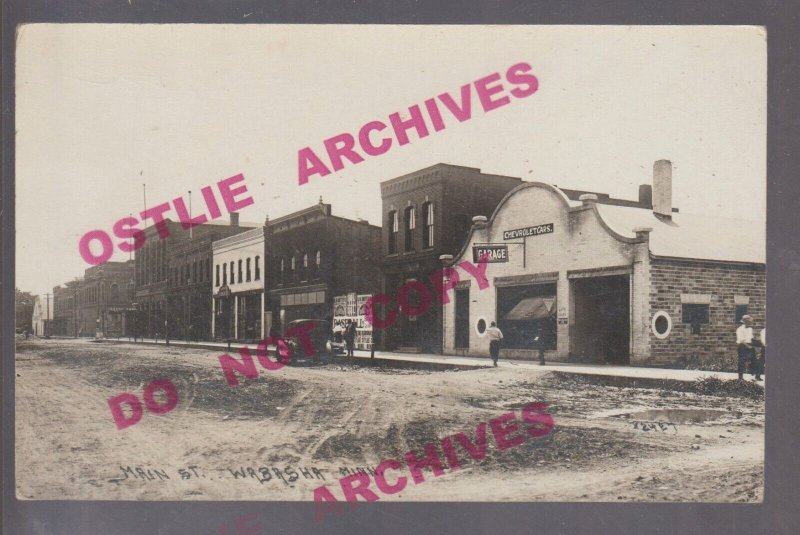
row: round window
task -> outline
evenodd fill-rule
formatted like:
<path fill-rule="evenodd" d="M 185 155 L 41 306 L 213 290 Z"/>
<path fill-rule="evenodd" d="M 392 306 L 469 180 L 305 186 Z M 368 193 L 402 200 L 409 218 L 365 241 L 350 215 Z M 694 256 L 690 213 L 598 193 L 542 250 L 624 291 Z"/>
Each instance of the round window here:
<path fill-rule="evenodd" d="M 477 322 L 475 327 L 476 331 L 479 336 L 485 336 L 487 326 L 486 322 L 484 318 L 480 318 Z"/>
<path fill-rule="evenodd" d="M 672 321 L 670 316 L 667 312 L 662 310 L 655 313 L 652 320 L 651 327 L 655 336 L 660 339 L 665 339 L 670 334 L 672 326 Z"/>

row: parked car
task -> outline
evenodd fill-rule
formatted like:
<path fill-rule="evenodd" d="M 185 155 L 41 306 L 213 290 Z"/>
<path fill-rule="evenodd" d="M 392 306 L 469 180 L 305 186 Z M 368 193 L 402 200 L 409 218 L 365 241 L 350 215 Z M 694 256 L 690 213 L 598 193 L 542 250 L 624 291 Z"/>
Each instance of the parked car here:
<path fill-rule="evenodd" d="M 315 351 L 315 355 L 307 355 L 302 346 L 297 336 L 287 336 L 286 341 L 291 357 L 290 364 L 299 365 L 306 365 L 324 363 L 330 360 L 336 355 L 346 354 L 345 345 L 340 335 L 337 339 L 332 330 L 330 322 L 324 320 L 300 319 L 287 323 L 286 332 L 301 330 L 308 332 Z M 306 325 L 312 324 L 313 328 Z"/>

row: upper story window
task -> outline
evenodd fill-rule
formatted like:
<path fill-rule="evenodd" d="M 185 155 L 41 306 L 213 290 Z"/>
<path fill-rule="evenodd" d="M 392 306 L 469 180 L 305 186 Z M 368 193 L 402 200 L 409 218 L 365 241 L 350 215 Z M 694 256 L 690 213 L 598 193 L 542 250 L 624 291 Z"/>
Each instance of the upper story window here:
<path fill-rule="evenodd" d="M 226 263 L 224 264 L 223 265 L 223 286 L 226 285 L 227 285 L 227 268 L 228 264 Z"/>
<path fill-rule="evenodd" d="M 280 282 L 282 283 L 284 282 L 285 264 L 285 259 L 281 258 L 280 265 Z"/>
<path fill-rule="evenodd" d="M 414 250 L 414 240 L 413 242 L 415 225 L 415 211 L 414 207 L 409 207 L 405 209 L 404 222 L 405 235 L 404 238 L 404 251 L 409 252 Z"/>
<path fill-rule="evenodd" d="M 423 248 L 430 248 L 434 246 L 434 206 L 432 202 L 427 202 L 423 207 Z"/>
<path fill-rule="evenodd" d="M 235 282 L 235 276 L 234 265 L 235 265 L 234 261 L 232 261 L 228 264 L 230 265 L 229 269 L 230 275 L 230 283 L 232 286 Z"/>
<path fill-rule="evenodd" d="M 308 255 L 306 252 L 303 256 L 303 262 L 301 278 L 304 281 L 308 279 Z"/>
<path fill-rule="evenodd" d="M 398 227 L 398 215 L 396 211 L 390 211 L 388 215 L 387 226 L 389 230 L 388 237 L 388 254 L 397 254 L 397 236 L 399 228 Z"/>
<path fill-rule="evenodd" d="M 249 282 L 251 281 L 251 258 L 247 258 L 246 261 L 246 281 Z"/>
<path fill-rule="evenodd" d="M 255 259 L 255 280 L 260 280 L 260 256 L 256 256 Z"/>
<path fill-rule="evenodd" d="M 215 267 L 215 278 L 216 276 L 215 284 L 218 288 L 220 285 L 220 266 L 218 263 Z"/>
<path fill-rule="evenodd" d="M 296 260 L 294 256 L 291 259 L 291 269 L 293 272 L 296 268 Z"/>
<path fill-rule="evenodd" d="M 321 263 L 321 252 L 318 250 L 316 253 L 316 263 L 317 267 L 319 267 Z"/>
<path fill-rule="evenodd" d="M 238 277 L 237 281 L 238 283 L 242 283 L 243 279 L 243 262 L 240 258 L 240 260 L 238 260 Z"/>

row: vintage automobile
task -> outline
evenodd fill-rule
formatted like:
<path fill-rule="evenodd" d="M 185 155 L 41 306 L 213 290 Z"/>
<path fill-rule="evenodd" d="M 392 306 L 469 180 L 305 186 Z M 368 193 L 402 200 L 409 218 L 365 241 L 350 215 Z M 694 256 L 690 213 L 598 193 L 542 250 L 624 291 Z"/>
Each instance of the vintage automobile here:
<path fill-rule="evenodd" d="M 291 357 L 290 364 L 299 365 L 310 365 L 330 362 L 335 356 L 346 354 L 345 345 L 340 332 L 337 337 L 332 331 L 330 322 L 325 320 L 299 319 L 288 323 L 286 327 L 286 332 L 297 331 L 308 331 L 315 351 L 315 355 L 307 355 L 302 346 L 297 336 L 287 336 L 286 341 Z M 313 324 L 312 328 L 307 327 L 308 323 Z"/>

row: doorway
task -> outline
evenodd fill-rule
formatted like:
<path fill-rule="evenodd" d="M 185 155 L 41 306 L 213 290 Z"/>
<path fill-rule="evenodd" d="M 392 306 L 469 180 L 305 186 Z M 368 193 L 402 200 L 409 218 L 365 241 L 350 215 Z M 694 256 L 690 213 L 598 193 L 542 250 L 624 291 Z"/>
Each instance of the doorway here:
<path fill-rule="evenodd" d="M 469 335 L 470 327 L 469 304 L 469 289 L 459 289 L 455 291 L 455 349 L 465 349 L 469 348 Z"/>
<path fill-rule="evenodd" d="M 574 299 L 574 324 L 570 329 L 570 351 L 581 360 L 596 363 L 626 365 L 630 363 L 630 301 L 629 292 L 630 284 L 628 275 L 615 275 L 580 278 L 571 280 L 571 289 Z"/>

